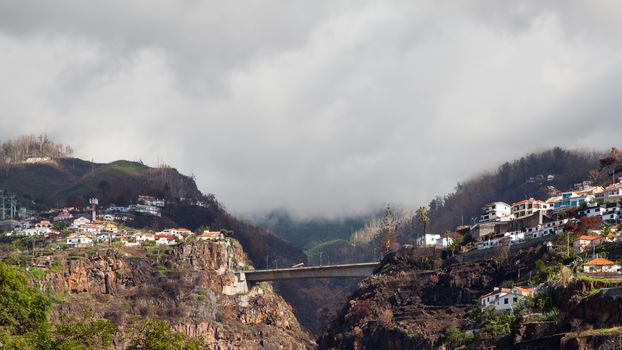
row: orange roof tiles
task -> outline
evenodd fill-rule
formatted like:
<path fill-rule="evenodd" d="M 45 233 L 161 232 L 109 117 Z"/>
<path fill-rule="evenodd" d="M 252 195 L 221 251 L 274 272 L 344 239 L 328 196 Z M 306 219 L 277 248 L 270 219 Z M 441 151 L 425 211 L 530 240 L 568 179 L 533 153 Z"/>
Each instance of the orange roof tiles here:
<path fill-rule="evenodd" d="M 602 265 L 613 265 L 616 263 L 614 262 L 604 258 L 597 258 L 595 259 L 594 259 L 585 264 L 585 265 L 589 266 Z"/>
<path fill-rule="evenodd" d="M 590 241 L 595 240 L 603 237 L 599 236 L 594 236 L 582 235 L 576 240 L 581 240 Z"/>

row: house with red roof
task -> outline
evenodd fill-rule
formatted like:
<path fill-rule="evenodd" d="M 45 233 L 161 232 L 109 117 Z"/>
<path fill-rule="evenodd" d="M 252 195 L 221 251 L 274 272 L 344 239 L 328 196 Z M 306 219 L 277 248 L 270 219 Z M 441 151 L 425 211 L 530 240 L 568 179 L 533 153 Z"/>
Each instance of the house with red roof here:
<path fill-rule="evenodd" d="M 616 263 L 610 260 L 603 258 L 595 258 L 586 263 L 583 268 L 585 273 L 620 273 L 622 267 Z"/>
<path fill-rule="evenodd" d="M 172 235 L 163 233 L 158 233 L 156 234 L 155 235 L 155 239 L 156 245 L 175 245 L 176 243 L 176 237 Z"/>
<path fill-rule="evenodd" d="M 573 248 L 576 252 L 581 253 L 600 245 L 604 243 L 606 238 L 600 235 L 582 235 L 573 242 Z"/>
<path fill-rule="evenodd" d="M 211 231 L 205 230 L 202 234 L 197 237 L 198 239 L 203 240 L 217 240 L 222 239 L 224 238 L 222 233 L 219 231 Z"/>

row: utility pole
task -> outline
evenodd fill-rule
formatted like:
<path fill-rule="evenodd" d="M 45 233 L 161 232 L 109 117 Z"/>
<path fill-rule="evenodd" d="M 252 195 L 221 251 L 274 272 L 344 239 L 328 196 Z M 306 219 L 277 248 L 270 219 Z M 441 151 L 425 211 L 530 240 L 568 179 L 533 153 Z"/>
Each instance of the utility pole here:
<path fill-rule="evenodd" d="M 1 214 L 2 220 L 5 220 L 6 216 L 6 195 L 3 193 L 5 192 L 1 192 L 0 196 L 2 203 L 2 210 Z"/>
<path fill-rule="evenodd" d="M 320 252 L 319 255 L 320 260 L 320 264 L 318 265 L 322 266 L 322 254 L 324 253 Z"/>
<path fill-rule="evenodd" d="M 16 215 L 16 203 L 15 196 L 13 195 L 11 196 L 10 197 L 10 213 L 11 219 L 14 219 Z"/>

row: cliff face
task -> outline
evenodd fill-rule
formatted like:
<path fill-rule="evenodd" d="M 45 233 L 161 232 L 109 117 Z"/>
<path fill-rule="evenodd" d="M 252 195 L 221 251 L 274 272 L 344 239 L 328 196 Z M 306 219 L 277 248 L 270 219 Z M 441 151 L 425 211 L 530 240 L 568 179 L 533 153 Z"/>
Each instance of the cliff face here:
<path fill-rule="evenodd" d="M 400 251 L 385 258 L 377 273 L 363 281 L 329 328 L 320 337 L 318 341 L 319 349 L 436 349 L 442 346 L 442 342 L 445 331 L 449 326 L 459 326 L 464 319 L 468 311 L 477 301 L 479 296 L 501 283 L 516 276 L 515 261 L 521 259 L 523 266 L 532 266 L 535 259 L 547 256 L 545 249 L 518 256 L 514 261 L 500 255 L 498 259 L 467 263 L 452 263 L 442 266 L 439 261 L 418 255 L 421 250 L 403 247 Z"/>
<path fill-rule="evenodd" d="M 478 297 L 505 281 L 517 279 L 519 268 L 524 284 L 527 276 L 536 274 L 536 261 L 541 260 L 548 266 L 558 263 L 545 247 L 520 252 L 513 256 L 504 256 L 503 251 L 494 259 L 466 263 L 446 262 L 442 264 L 437 260 L 421 256 L 421 250 L 404 248 L 386 258 L 374 275 L 363 281 L 328 329 L 318 339 L 318 349 L 427 349 L 452 348 L 444 343 L 447 329 L 452 325 L 464 330 L 477 329 L 471 310 L 477 309 Z M 496 336 L 488 336 L 466 343 L 466 348 L 480 349 L 509 348 L 530 350 L 541 349 L 618 349 L 622 344 L 622 279 L 585 278 L 568 279 L 564 284 L 560 279 L 543 287 L 541 293 L 548 296 L 550 305 L 544 310 L 526 309 L 517 314 L 518 318 L 508 326 L 507 332 L 501 332 Z"/>
<path fill-rule="evenodd" d="M 59 259 L 62 266 L 46 274 L 40 285 L 42 289 L 54 295 L 59 302 L 52 313 L 52 317 L 63 315 L 82 316 L 87 312 L 110 320 L 122 330 L 128 323 L 147 318 L 166 320 L 172 328 L 191 337 L 204 337 L 212 349 L 306 349 L 314 346 L 309 336 L 300 326 L 289 305 L 266 284 L 255 285 L 246 293 L 234 295 L 227 289 L 236 279 L 232 269 L 249 264 L 238 244 L 229 245 L 223 242 L 197 242 L 176 247 L 165 253 L 147 252 L 134 248 L 106 249 Z M 115 349 L 124 349 L 123 339 L 115 339 Z"/>

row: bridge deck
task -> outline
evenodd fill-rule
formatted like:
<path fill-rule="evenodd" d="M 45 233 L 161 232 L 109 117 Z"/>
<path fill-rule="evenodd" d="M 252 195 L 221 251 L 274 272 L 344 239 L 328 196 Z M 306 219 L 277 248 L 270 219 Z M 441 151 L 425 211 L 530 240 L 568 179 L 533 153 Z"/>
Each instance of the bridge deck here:
<path fill-rule="evenodd" d="M 379 264 L 377 261 L 370 263 L 346 264 L 336 265 L 314 266 L 294 268 L 271 269 L 240 272 L 245 275 L 245 280 L 257 282 L 262 281 L 297 279 L 337 278 L 355 278 L 366 277 L 372 274 Z"/>

